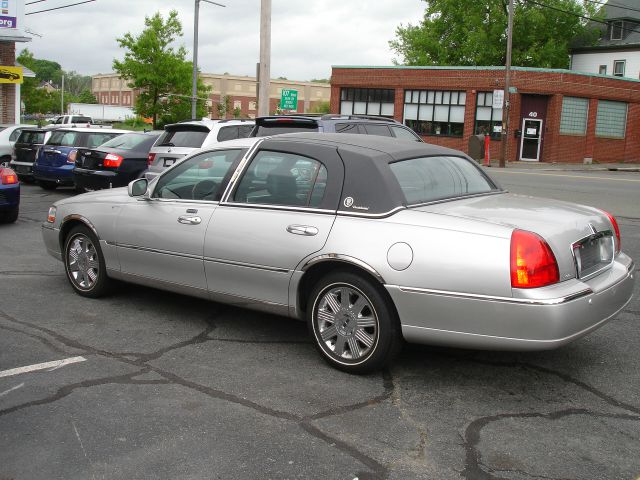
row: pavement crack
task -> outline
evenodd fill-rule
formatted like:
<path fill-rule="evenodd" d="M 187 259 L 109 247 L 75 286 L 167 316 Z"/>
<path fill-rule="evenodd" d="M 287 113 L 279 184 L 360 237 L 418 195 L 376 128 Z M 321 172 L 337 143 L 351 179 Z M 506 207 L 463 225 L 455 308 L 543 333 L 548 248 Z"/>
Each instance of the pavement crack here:
<path fill-rule="evenodd" d="M 10 331 L 21 334 L 38 341 L 53 351 L 69 356 L 73 355 L 73 353 L 67 351 L 55 345 L 55 344 L 45 337 L 31 333 L 26 332 L 22 330 L 4 325 L 0 325 L 0 329 Z"/>
<path fill-rule="evenodd" d="M 586 409 L 572 408 L 548 413 L 535 412 L 513 413 L 504 413 L 491 416 L 480 417 L 468 424 L 465 430 L 463 445 L 466 453 L 466 461 L 465 468 L 462 473 L 462 477 L 472 480 L 497 480 L 501 479 L 482 469 L 483 464 L 481 454 L 478 449 L 482 429 L 492 423 L 506 419 L 524 419 L 541 418 L 551 420 L 556 420 L 573 415 L 584 415 L 599 418 L 609 418 L 636 421 L 640 422 L 640 416 L 621 413 L 603 413 L 591 411 Z M 527 474 L 535 478 L 547 478 L 545 477 L 537 477 L 533 474 Z M 484 465 L 489 470 L 491 469 Z"/>

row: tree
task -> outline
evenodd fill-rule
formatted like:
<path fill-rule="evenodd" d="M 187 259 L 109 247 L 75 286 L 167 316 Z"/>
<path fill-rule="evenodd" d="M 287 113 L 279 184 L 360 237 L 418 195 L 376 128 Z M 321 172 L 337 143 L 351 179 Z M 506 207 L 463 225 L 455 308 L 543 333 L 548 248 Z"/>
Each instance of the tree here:
<path fill-rule="evenodd" d="M 134 110 L 138 115 L 153 118 L 153 129 L 158 128 L 158 119 L 161 118 L 163 123 L 190 118 L 190 103 L 192 63 L 186 61 L 186 49 L 182 45 L 176 50 L 171 45 L 183 34 L 177 11 L 172 10 L 165 20 L 159 12 L 150 17 L 145 17 L 145 29 L 137 36 L 128 33 L 117 40 L 118 44 L 126 50 L 123 61 L 113 60 L 113 69 L 129 82 L 129 86 L 140 90 Z M 202 98 L 208 95 L 209 89 L 199 78 L 197 97 Z M 207 113 L 205 100 L 198 100 L 198 116 L 203 116 Z"/>
<path fill-rule="evenodd" d="M 390 46 L 402 59 L 405 65 L 504 65 L 506 57 L 506 32 L 508 0 L 428 0 L 423 20 L 417 25 L 400 25 L 396 30 L 396 39 L 389 42 Z M 514 20 L 512 65 L 547 68 L 567 68 L 569 61 L 569 49 L 574 39 L 580 38 L 583 43 L 592 44 L 597 40 L 600 31 L 582 17 L 598 18 L 594 4 L 575 0 L 546 0 L 539 2 L 516 0 L 514 10 Z"/>
<path fill-rule="evenodd" d="M 77 98 L 78 103 L 93 104 L 97 104 L 98 102 L 95 96 L 89 89 L 84 89 L 86 90 L 81 91 Z"/>
<path fill-rule="evenodd" d="M 217 114 L 218 112 L 218 118 L 226 118 L 227 114 L 231 112 L 231 98 L 228 94 L 224 96 L 222 96 L 218 104 L 216 104 Z"/>

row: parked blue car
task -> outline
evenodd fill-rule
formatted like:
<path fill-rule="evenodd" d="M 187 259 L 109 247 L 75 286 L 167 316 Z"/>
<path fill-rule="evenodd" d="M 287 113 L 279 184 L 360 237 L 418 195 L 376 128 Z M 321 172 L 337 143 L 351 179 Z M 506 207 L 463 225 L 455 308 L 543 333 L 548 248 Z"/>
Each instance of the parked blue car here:
<path fill-rule="evenodd" d="M 62 128 L 53 131 L 47 142 L 40 148 L 33 166 L 33 176 L 40 186 L 47 190 L 52 190 L 59 186 L 74 186 L 73 171 L 78 148 L 94 148 L 128 131 L 103 128 Z"/>
<path fill-rule="evenodd" d="M 20 191 L 20 186 L 17 174 L 12 169 L 4 167 L 0 167 L 0 222 L 5 223 L 12 223 L 16 221 L 19 213 Z"/>

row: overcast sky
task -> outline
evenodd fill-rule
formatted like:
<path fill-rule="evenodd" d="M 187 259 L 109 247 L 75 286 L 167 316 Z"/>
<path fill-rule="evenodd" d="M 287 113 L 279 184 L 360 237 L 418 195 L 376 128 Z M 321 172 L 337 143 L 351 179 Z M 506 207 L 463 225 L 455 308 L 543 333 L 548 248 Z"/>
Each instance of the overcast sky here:
<path fill-rule="evenodd" d="M 419 22 L 427 4 L 419 0 L 272 0 L 272 78 L 283 76 L 293 80 L 308 80 L 312 78 L 329 78 L 332 65 L 390 65 L 394 56 L 388 45 L 398 24 Z M 89 75 L 112 72 L 112 59 L 123 57 L 115 39 L 126 33 L 138 34 L 144 28 L 144 17 L 159 11 L 165 15 L 173 8 L 177 10 L 185 33 L 180 41 L 192 55 L 194 0 L 98 0 L 90 3 L 56 11 L 26 16 L 25 26 L 43 37 L 33 36 L 33 42 L 20 45 L 30 49 L 36 57 L 57 61 L 65 69 Z M 260 0 L 218 0 L 226 9 L 203 2 L 200 7 L 199 64 L 203 72 L 254 75 L 259 56 L 259 30 Z M 26 13 L 73 3 L 80 0 L 46 0 L 26 6 Z"/>

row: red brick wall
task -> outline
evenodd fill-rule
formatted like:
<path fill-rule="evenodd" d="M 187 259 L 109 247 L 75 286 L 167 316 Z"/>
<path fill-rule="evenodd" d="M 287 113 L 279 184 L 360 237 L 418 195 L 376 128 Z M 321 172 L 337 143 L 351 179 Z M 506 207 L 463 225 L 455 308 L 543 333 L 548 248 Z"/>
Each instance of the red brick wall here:
<path fill-rule="evenodd" d="M 640 162 L 640 137 L 637 133 L 640 127 L 640 82 L 626 80 L 585 75 L 567 71 L 547 71 L 524 69 L 512 71 L 512 84 L 519 93 L 511 95 L 510 130 L 507 159 L 512 162 L 517 159 L 519 139 L 514 136 L 514 131 L 520 128 L 522 114 L 520 106 L 521 94 L 549 95 L 546 125 L 544 127 L 544 139 L 541 162 L 575 162 L 582 163 L 584 158 L 592 158 L 597 162 Z M 340 91 L 342 87 L 380 88 L 395 88 L 395 119 L 402 122 L 404 89 L 465 90 L 467 94 L 464 133 L 463 138 L 428 136 L 423 137 L 427 142 L 467 151 L 468 140 L 474 129 L 476 92 L 504 88 L 504 69 L 473 69 L 334 68 L 332 73 L 331 112 L 340 113 Z M 628 102 L 628 110 L 626 134 L 624 139 L 608 139 L 595 137 L 595 122 L 598 99 Z M 587 132 L 585 136 L 561 135 L 559 131 L 563 95 L 590 98 Z M 500 158 L 501 140 L 491 140 L 491 154 L 493 159 Z"/>
<path fill-rule="evenodd" d="M 15 116 L 16 112 L 15 99 L 16 85 L 12 84 L 0 84 L 0 123 L 15 123 Z M 15 60 L 15 43 L 0 41 L 0 66 L 14 66 Z"/>

